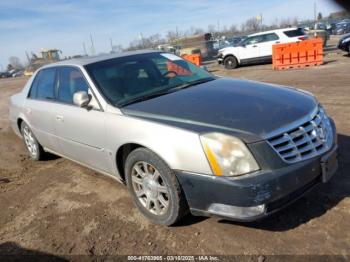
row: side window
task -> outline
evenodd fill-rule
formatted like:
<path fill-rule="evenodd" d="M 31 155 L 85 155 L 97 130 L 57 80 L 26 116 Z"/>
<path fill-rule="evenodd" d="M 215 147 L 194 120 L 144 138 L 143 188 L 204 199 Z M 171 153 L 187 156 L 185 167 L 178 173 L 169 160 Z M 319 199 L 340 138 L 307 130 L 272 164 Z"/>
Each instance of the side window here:
<path fill-rule="evenodd" d="M 271 34 L 265 34 L 264 37 L 264 42 L 275 41 L 279 40 L 279 39 L 278 35 L 274 33 L 269 33 Z"/>
<path fill-rule="evenodd" d="M 255 36 L 249 37 L 246 41 L 245 39 L 245 44 L 248 45 L 256 44 L 262 42 L 263 40 L 263 35 L 257 35 L 259 36 Z"/>
<path fill-rule="evenodd" d="M 39 71 L 32 83 L 30 91 L 28 97 L 31 98 L 35 99 L 36 98 L 37 88 L 41 72 L 42 71 Z"/>
<path fill-rule="evenodd" d="M 56 73 L 56 69 L 54 68 L 47 68 L 49 69 L 44 69 L 40 71 L 34 80 L 31 89 L 29 96 L 30 98 L 34 98 L 47 100 L 51 100 L 55 98 L 54 91 L 55 77 Z"/>
<path fill-rule="evenodd" d="M 88 85 L 84 77 L 79 69 L 71 67 L 63 67 L 59 69 L 58 86 L 58 95 L 57 100 L 63 102 L 71 104 L 73 104 L 73 97 L 74 93 L 80 91 L 84 91 L 88 92 Z"/>

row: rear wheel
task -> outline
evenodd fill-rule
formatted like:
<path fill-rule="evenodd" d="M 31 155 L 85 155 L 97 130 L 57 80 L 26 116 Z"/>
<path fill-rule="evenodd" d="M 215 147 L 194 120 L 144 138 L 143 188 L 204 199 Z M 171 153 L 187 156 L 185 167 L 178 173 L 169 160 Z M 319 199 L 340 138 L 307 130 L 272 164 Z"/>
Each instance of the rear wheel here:
<path fill-rule="evenodd" d="M 144 148 L 140 148 L 131 152 L 127 158 L 125 166 L 126 182 L 135 204 L 144 216 L 154 223 L 168 226 L 173 224 L 186 214 L 188 209 L 184 196 L 174 173 L 161 158 L 151 151 Z"/>
<path fill-rule="evenodd" d="M 226 69 L 233 69 L 237 67 L 238 66 L 238 62 L 236 58 L 232 56 L 229 56 L 225 58 L 224 61 L 224 65 Z"/>
<path fill-rule="evenodd" d="M 25 122 L 22 122 L 21 127 L 21 131 L 25 145 L 28 151 L 30 157 L 34 160 L 39 160 L 43 159 L 45 153 L 42 147 L 39 143 L 35 137 L 33 133 L 29 127 Z"/>

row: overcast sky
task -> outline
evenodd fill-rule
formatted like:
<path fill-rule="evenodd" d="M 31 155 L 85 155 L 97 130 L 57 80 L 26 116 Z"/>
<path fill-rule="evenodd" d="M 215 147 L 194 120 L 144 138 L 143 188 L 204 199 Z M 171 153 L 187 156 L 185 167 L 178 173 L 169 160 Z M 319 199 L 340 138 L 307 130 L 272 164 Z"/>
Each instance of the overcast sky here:
<path fill-rule="evenodd" d="M 64 0 L 0 0 L 0 70 L 6 67 L 9 56 L 18 56 L 23 61 L 25 57 L 25 51 L 37 53 L 43 48 L 60 48 L 66 56 L 78 54 L 83 54 L 82 42 L 85 42 L 88 52 L 91 46 L 90 41 L 90 32 L 93 37 L 97 53 L 110 51 L 110 37 L 114 44 L 128 45 L 128 43 L 139 36 L 140 32 L 145 36 L 157 33 L 164 35 L 169 30 L 175 30 L 177 26 L 180 31 L 188 30 L 191 26 L 207 29 L 209 24 L 224 26 L 235 24 L 239 25 L 247 19 L 262 13 L 265 25 L 276 20 L 287 17 L 297 17 L 301 19 L 313 17 L 313 4 L 317 2 L 317 11 L 327 15 L 332 12 L 342 9 L 330 0 L 194 0 L 101 0 L 97 1 L 83 0 L 68 1 Z"/>

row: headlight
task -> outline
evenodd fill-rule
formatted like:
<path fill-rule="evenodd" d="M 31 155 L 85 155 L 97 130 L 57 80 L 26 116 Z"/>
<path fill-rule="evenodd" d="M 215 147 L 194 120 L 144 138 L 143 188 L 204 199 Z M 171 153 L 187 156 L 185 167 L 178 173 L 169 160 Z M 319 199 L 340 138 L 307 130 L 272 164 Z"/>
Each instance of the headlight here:
<path fill-rule="evenodd" d="M 260 169 L 257 163 L 247 147 L 240 139 L 226 135 L 218 133 L 210 133 L 200 136 L 200 137 L 204 150 L 211 167 L 214 174 L 218 176 L 237 176 L 241 175 L 258 170 Z"/>

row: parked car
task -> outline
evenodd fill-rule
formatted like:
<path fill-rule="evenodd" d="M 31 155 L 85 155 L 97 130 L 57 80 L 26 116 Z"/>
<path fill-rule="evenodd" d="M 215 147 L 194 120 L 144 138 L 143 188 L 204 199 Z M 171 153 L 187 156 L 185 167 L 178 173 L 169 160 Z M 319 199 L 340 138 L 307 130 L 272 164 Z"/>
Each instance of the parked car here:
<path fill-rule="evenodd" d="M 334 35 L 335 34 L 336 24 L 338 23 L 334 22 L 331 22 L 327 24 L 327 29 L 325 30 L 329 33 L 328 34 L 332 35 L 330 34 Z"/>
<path fill-rule="evenodd" d="M 298 198 L 314 186 L 331 178 L 337 168 L 337 137 L 334 123 L 314 96 L 307 92 L 292 88 L 227 78 L 219 78 L 173 54 L 156 51 L 139 51 L 128 53 L 68 60 L 44 66 L 32 76 L 21 92 L 10 98 L 10 119 L 13 130 L 22 137 L 32 159 L 41 160 L 47 151 L 67 158 L 126 183 L 135 204 L 142 214 L 155 223 L 169 225 L 176 222 L 190 210 L 193 215 L 214 215 L 240 221 L 249 221 L 261 218 L 273 213 Z"/>
<path fill-rule="evenodd" d="M 314 29 L 317 30 L 327 30 L 327 25 L 326 24 L 321 22 L 317 22 L 316 24 L 315 22 Z"/>
<path fill-rule="evenodd" d="M 0 72 L 0 78 L 6 78 L 11 77 L 11 74 L 8 72 Z"/>
<path fill-rule="evenodd" d="M 24 70 L 20 70 L 18 71 L 13 73 L 12 76 L 13 77 L 19 77 L 24 75 Z"/>
<path fill-rule="evenodd" d="M 240 42 L 237 46 L 233 47 L 229 47 L 219 50 L 218 59 L 218 63 L 224 65 L 226 69 L 231 69 L 235 68 L 240 65 L 247 64 L 268 62 L 272 62 L 272 46 L 275 44 L 301 41 L 307 39 L 308 37 L 302 28 L 286 28 L 284 29 L 280 29 L 263 32 L 258 33 L 250 35 L 244 40 Z"/>
<path fill-rule="evenodd" d="M 350 34 L 346 34 L 346 35 L 342 37 L 339 41 L 338 45 L 338 49 L 340 49 L 346 52 L 348 52 L 348 53 L 350 57 Z"/>
<path fill-rule="evenodd" d="M 336 25 L 336 26 L 335 31 L 334 29 L 336 35 L 340 35 L 350 33 L 350 23 L 348 22 L 341 22 L 337 24 Z"/>

